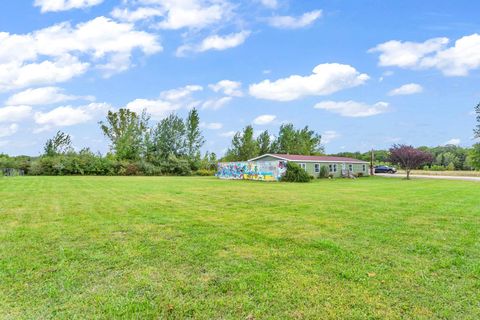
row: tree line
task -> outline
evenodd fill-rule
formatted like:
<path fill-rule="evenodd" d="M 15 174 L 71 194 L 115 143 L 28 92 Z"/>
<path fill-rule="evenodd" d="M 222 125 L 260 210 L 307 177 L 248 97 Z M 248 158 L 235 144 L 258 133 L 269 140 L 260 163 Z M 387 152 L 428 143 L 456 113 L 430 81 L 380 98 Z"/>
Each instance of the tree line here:
<path fill-rule="evenodd" d="M 204 175 L 212 175 L 216 168 L 217 160 L 216 154 L 207 152 L 202 156 L 201 149 L 206 142 L 200 129 L 200 118 L 197 110 L 192 108 L 185 120 L 175 114 L 171 114 L 153 126 L 149 125 L 150 117 L 145 112 L 138 114 L 128 109 L 120 109 L 116 111 L 109 111 L 104 121 L 98 122 L 103 133 L 110 140 L 110 152 L 103 156 L 99 153 L 93 153 L 88 147 L 76 152 L 73 147 L 70 135 L 59 130 L 54 137 L 46 141 L 43 154 L 38 157 L 10 157 L 6 155 L 0 155 L 0 168 L 15 168 L 32 175 L 189 175 L 193 174 Z"/>

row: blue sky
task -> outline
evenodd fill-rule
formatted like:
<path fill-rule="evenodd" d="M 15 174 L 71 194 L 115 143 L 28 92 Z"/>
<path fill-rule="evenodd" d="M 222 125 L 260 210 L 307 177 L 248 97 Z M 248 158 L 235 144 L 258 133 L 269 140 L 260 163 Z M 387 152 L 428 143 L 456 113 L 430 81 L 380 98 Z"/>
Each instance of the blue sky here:
<path fill-rule="evenodd" d="M 266 129 L 275 134 L 282 122 L 291 122 L 300 128 L 306 125 L 323 134 L 326 152 L 365 151 L 371 148 L 386 148 L 395 143 L 436 146 L 448 143 L 471 146 L 474 121 L 473 108 L 480 100 L 480 3 L 472 1 L 338 1 L 248 0 L 242 1 L 210 0 L 23 0 L 2 2 L 0 13 L 0 153 L 37 155 L 41 153 L 45 140 L 61 130 L 71 134 L 76 148 L 88 146 L 95 151 L 107 152 L 108 144 L 97 124 L 108 110 L 126 106 L 137 111 L 146 108 L 152 115 L 152 124 L 173 111 L 184 116 L 192 106 L 199 108 L 204 134 L 208 142 L 203 149 L 222 154 L 229 145 L 232 133 L 252 123 L 257 133 Z"/>

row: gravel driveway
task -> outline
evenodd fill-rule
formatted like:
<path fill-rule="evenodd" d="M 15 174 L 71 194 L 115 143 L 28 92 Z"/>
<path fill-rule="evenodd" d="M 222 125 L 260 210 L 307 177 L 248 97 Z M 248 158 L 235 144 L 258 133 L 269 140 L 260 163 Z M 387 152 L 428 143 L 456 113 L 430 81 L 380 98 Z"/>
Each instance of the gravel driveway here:
<path fill-rule="evenodd" d="M 411 174 L 410 177 L 413 178 L 425 178 L 432 179 L 453 180 L 474 181 L 480 182 L 480 177 L 455 176 L 448 176 L 428 175 L 421 175 Z M 380 174 L 378 173 L 374 175 L 376 176 L 396 178 L 404 178 L 407 176 L 404 174 Z"/>

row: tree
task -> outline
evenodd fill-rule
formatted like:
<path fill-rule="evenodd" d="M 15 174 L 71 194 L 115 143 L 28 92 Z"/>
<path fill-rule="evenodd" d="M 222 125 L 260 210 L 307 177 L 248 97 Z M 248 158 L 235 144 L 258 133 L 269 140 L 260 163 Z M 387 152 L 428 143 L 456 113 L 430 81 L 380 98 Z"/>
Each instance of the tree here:
<path fill-rule="evenodd" d="M 474 130 L 474 137 L 478 139 L 479 137 L 480 139 L 480 103 L 478 103 L 475 108 L 476 117 L 477 123 L 476 128 Z"/>
<path fill-rule="evenodd" d="M 228 161 L 245 161 L 258 155 L 259 149 L 257 142 L 254 138 L 254 134 L 253 127 L 250 125 L 244 128 L 243 132 L 237 132 L 232 139 L 232 144 L 231 148 L 227 151 L 225 159 Z"/>
<path fill-rule="evenodd" d="M 432 161 L 432 156 L 431 154 L 407 145 L 394 145 L 390 150 L 390 159 L 389 159 L 391 163 L 399 165 L 402 169 L 406 170 L 407 175 L 406 180 L 410 179 L 410 174 L 411 170 L 419 167 L 427 163 Z"/>
<path fill-rule="evenodd" d="M 480 170 L 480 143 L 475 143 L 470 151 L 470 153 L 468 159 L 469 165 L 473 168 Z"/>
<path fill-rule="evenodd" d="M 266 129 L 265 131 L 260 134 L 257 138 L 257 142 L 259 149 L 258 153 L 261 155 L 272 152 L 271 151 L 271 148 L 270 135 Z"/>
<path fill-rule="evenodd" d="M 73 150 L 71 139 L 70 135 L 67 134 L 61 131 L 58 131 L 55 136 L 51 139 L 48 139 L 44 147 L 44 149 L 45 155 L 49 156 L 53 156 L 67 153 Z"/>
<path fill-rule="evenodd" d="M 200 129 L 200 120 L 197 109 L 193 108 L 189 113 L 185 125 L 185 130 L 186 132 L 185 137 L 186 153 L 191 163 L 199 162 L 200 158 L 200 149 L 205 144 L 205 140 Z"/>
<path fill-rule="evenodd" d="M 152 138 L 154 158 L 158 161 L 163 161 L 173 157 L 178 158 L 184 158 L 186 154 L 186 141 L 185 137 L 186 133 L 186 129 L 185 124 L 182 119 L 175 114 L 171 114 L 159 122 L 153 132 L 153 136 Z"/>
<path fill-rule="evenodd" d="M 284 124 L 281 125 L 277 139 L 273 142 L 272 149 L 277 153 L 292 154 L 311 155 L 320 154 L 323 152 L 323 148 L 321 144 L 321 136 L 308 128 L 307 126 L 300 130 L 295 129 L 294 124 Z"/>
<path fill-rule="evenodd" d="M 111 142 L 111 148 L 118 160 L 138 160 L 144 152 L 145 145 L 144 144 L 145 134 L 147 130 L 149 118 L 144 111 L 140 116 L 128 109 L 122 108 L 116 112 L 110 111 L 108 112 L 106 122 L 101 121 L 99 124 L 105 136 L 109 138 Z"/>

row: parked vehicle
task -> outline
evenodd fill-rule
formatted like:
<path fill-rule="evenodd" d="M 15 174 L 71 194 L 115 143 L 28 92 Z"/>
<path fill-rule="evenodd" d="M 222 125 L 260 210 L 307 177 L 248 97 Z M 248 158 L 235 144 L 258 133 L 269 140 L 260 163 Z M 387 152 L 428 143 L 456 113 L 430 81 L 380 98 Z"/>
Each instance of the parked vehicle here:
<path fill-rule="evenodd" d="M 386 173 L 393 174 L 397 172 L 396 168 L 383 165 L 379 165 L 381 166 L 375 166 L 374 169 L 375 169 L 375 173 Z"/>

